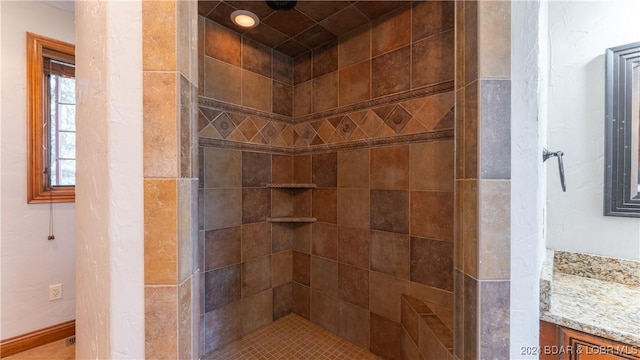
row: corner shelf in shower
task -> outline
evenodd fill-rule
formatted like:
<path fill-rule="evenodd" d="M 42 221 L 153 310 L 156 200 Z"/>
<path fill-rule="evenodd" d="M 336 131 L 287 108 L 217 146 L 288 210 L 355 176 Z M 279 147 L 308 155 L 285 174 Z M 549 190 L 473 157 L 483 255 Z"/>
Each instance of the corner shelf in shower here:
<path fill-rule="evenodd" d="M 287 189 L 313 189 L 317 187 L 316 184 L 306 183 L 270 183 L 266 185 L 268 188 Z"/>
<path fill-rule="evenodd" d="M 316 217 L 300 216 L 285 216 L 283 217 L 272 217 L 266 218 L 267 222 L 276 223 L 313 223 L 317 221 Z M 266 185 L 269 188 L 278 189 L 301 190 L 305 190 L 317 188 L 316 184 L 310 183 L 270 183 Z"/>
<path fill-rule="evenodd" d="M 269 217 L 265 220 L 268 222 L 275 223 L 315 223 L 318 219 L 314 217 L 298 217 L 292 216 L 290 217 Z"/>

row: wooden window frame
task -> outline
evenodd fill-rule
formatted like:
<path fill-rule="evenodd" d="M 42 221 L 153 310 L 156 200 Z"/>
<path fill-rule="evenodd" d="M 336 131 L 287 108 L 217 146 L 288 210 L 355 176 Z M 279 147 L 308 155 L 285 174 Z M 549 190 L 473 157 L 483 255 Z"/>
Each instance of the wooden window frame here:
<path fill-rule="evenodd" d="M 44 150 L 48 136 L 43 125 L 48 113 L 43 103 L 47 87 L 43 85 L 45 80 L 43 65 L 43 56 L 67 62 L 71 61 L 75 64 L 75 45 L 27 32 L 27 135 L 27 203 L 75 202 L 75 186 L 50 186 L 45 172 L 48 162 L 44 155 Z"/>

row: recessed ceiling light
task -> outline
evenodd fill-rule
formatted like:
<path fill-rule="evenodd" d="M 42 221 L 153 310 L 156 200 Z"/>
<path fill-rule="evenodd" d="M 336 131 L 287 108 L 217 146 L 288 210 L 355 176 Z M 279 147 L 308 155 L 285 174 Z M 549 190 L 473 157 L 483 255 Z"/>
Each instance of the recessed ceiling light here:
<path fill-rule="evenodd" d="M 249 11 L 245 10 L 236 10 L 231 13 L 231 19 L 236 25 L 247 28 L 251 28 L 257 26 L 259 22 L 259 18 L 253 13 Z"/>
<path fill-rule="evenodd" d="M 297 0 L 293 1 L 268 0 L 265 1 L 268 5 L 268 6 L 275 10 L 282 11 L 290 10 L 291 9 L 297 4 Z"/>

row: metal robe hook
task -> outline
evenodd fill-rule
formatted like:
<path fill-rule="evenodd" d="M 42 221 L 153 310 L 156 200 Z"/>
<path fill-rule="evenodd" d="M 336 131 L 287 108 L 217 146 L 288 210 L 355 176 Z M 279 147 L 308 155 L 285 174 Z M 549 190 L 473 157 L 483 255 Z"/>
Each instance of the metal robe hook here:
<path fill-rule="evenodd" d="M 559 174 L 561 183 L 561 185 L 563 192 L 566 192 L 565 177 L 564 173 L 563 158 L 564 153 L 561 151 L 551 152 L 544 148 L 543 151 L 543 162 L 544 162 L 551 157 L 557 157 L 558 161 Z"/>

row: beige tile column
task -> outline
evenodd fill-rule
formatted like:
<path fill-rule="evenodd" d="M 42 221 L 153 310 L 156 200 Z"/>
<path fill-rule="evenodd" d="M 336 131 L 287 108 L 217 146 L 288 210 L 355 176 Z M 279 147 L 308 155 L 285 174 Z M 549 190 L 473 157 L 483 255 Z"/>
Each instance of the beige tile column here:
<path fill-rule="evenodd" d="M 144 272 L 145 294 L 145 356 L 149 359 L 190 359 L 199 357 L 199 272 L 195 258 L 197 235 L 197 141 L 195 129 L 195 108 L 197 93 L 197 1 L 143 1 L 142 8 L 143 36 L 143 110 L 144 126 L 143 130 L 144 176 Z"/>
<path fill-rule="evenodd" d="M 510 132 L 511 112 L 510 39 L 511 5 L 509 1 L 462 1 L 456 3 L 456 141 L 455 265 L 455 337 L 454 352 L 457 359 L 509 359 L 510 270 L 510 220 L 511 136 Z"/>

